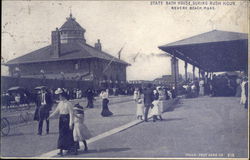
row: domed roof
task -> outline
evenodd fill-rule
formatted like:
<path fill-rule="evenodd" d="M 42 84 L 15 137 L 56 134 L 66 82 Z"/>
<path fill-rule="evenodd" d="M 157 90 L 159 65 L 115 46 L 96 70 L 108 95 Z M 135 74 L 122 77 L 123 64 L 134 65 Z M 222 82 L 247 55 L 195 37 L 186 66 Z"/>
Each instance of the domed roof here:
<path fill-rule="evenodd" d="M 61 26 L 60 31 L 63 31 L 68 30 L 66 31 L 70 30 L 74 30 L 81 31 L 85 32 L 85 29 L 81 27 L 79 23 L 74 20 L 76 19 L 72 17 L 72 14 L 70 14 L 70 17 L 66 18 L 68 20 Z"/>

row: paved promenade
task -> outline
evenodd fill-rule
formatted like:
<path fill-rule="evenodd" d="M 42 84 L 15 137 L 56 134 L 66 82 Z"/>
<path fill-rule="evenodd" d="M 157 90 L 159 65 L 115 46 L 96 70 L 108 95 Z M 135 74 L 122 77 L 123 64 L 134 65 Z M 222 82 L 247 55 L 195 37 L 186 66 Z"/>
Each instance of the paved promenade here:
<path fill-rule="evenodd" d="M 133 127 L 90 144 L 89 147 L 90 151 L 86 153 L 82 151 L 79 155 L 73 157 L 145 157 L 152 157 L 150 158 L 165 157 L 208 158 L 247 158 L 247 111 L 239 103 L 238 98 L 232 97 L 201 97 L 203 98 L 187 99 L 182 99 L 180 104 L 177 104 L 173 111 L 163 113 L 164 121 L 141 123 Z"/>
<path fill-rule="evenodd" d="M 4 156 L 10 157 L 8 156 L 15 157 L 38 156 L 42 154 L 50 151 L 56 149 L 57 145 L 58 133 L 58 118 L 56 117 L 50 120 L 50 134 L 48 135 L 45 134 L 45 125 L 44 123 L 43 136 L 37 136 L 37 130 L 38 122 L 32 121 L 27 124 L 22 124 L 11 128 L 9 136 L 1 137 L 1 156 L 6 157 Z M 110 98 L 110 110 L 115 114 L 111 117 L 103 117 L 100 115 L 101 111 L 101 102 L 98 98 L 95 102 L 95 108 L 91 109 L 87 109 L 85 112 L 85 122 L 94 137 L 102 133 L 118 127 L 125 124 L 135 120 L 135 114 L 136 110 L 135 105 L 132 100 L 132 96 L 120 96 L 118 97 L 114 97 Z M 81 105 L 86 106 L 87 102 L 83 99 L 81 100 L 76 100 L 72 103 L 80 102 Z"/>
<path fill-rule="evenodd" d="M 113 99 L 114 104 L 110 105 L 110 109 L 114 114 L 114 116 L 104 118 L 100 116 L 101 108 L 90 109 L 86 111 L 86 124 L 94 136 L 101 135 L 105 132 L 109 132 L 120 127 L 132 122 L 136 125 L 117 133 L 115 132 L 107 136 L 91 142 L 89 145 L 89 152 L 85 152 L 80 149 L 79 155 L 72 156 L 68 155 L 64 157 L 91 158 L 95 158 L 102 157 L 106 158 L 119 157 L 143 157 L 160 158 L 166 157 L 209 158 L 247 158 L 247 112 L 239 102 L 239 98 L 231 97 L 202 97 L 191 99 L 181 99 L 179 103 L 171 110 L 163 114 L 163 121 L 137 123 L 135 117 L 135 113 L 136 109 L 131 96 L 121 98 Z M 16 129 L 15 133 L 7 137 L 2 137 L 1 148 L 1 156 L 38 156 L 48 152 L 55 151 L 58 134 L 58 119 L 51 120 L 51 134 L 47 135 L 37 136 L 37 124 L 32 122 L 27 126 Z M 124 103 L 116 103 L 122 100 Z M 127 98 L 128 103 L 123 101 Z M 53 153 L 48 155 L 54 156 Z"/>

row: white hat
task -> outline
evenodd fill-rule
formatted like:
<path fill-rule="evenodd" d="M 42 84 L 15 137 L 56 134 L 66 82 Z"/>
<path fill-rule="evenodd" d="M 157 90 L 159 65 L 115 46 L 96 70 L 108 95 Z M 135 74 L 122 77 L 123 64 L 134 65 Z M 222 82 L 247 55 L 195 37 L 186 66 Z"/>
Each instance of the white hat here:
<path fill-rule="evenodd" d="M 55 94 L 59 94 L 63 93 L 63 90 L 60 88 L 58 88 L 55 92 Z"/>

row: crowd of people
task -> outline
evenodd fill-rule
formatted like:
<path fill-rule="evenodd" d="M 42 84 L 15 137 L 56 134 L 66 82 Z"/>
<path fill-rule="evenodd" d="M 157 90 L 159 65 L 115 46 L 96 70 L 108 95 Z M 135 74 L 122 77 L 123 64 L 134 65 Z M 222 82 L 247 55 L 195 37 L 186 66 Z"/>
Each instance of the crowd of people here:
<path fill-rule="evenodd" d="M 86 140 L 90 138 L 91 134 L 87 127 L 84 123 L 84 108 L 93 108 L 95 103 L 93 103 L 95 96 L 94 92 L 91 88 L 86 91 L 86 98 L 88 101 L 87 106 L 83 107 L 79 105 L 79 103 L 73 106 L 68 94 L 67 89 L 59 88 L 53 92 L 45 87 L 43 87 L 37 92 L 36 108 L 34 116 L 34 120 L 38 121 L 38 130 L 37 134 L 42 136 L 43 123 L 45 120 L 46 124 L 46 134 L 49 134 L 49 119 L 59 113 L 59 135 L 57 143 L 57 147 L 59 150 L 59 155 L 63 156 L 63 150 L 67 150 L 68 154 L 77 154 L 79 147 L 79 142 L 82 141 L 85 147 L 85 151 L 89 150 L 88 149 Z M 174 90 L 170 90 L 166 88 L 158 86 L 154 88 L 150 83 L 146 88 L 137 88 L 133 89 L 134 95 L 134 99 L 137 105 L 137 115 L 141 120 L 144 115 L 146 123 L 148 120 L 148 112 L 150 107 L 153 115 L 153 121 L 162 120 L 161 114 L 160 103 L 158 103 L 162 100 L 172 99 L 176 97 Z M 108 105 L 109 103 L 110 89 L 102 89 L 99 95 L 102 101 L 102 110 L 100 113 L 101 116 L 106 117 L 112 116 L 113 114 L 110 110 Z M 54 103 L 54 98 L 59 101 L 54 111 L 50 114 L 52 107 Z M 144 96 L 142 101 L 142 95 Z M 145 106 L 145 112 L 143 111 Z"/>
<path fill-rule="evenodd" d="M 133 98 L 136 105 L 136 115 L 138 119 L 148 122 L 149 110 L 153 117 L 153 122 L 164 119 L 161 116 L 163 105 L 162 101 L 176 98 L 176 90 L 161 86 L 153 86 L 150 82 L 144 87 L 130 87 L 126 88 L 121 92 L 116 88 L 106 88 L 99 90 L 94 90 L 90 88 L 83 92 L 79 89 L 70 90 L 63 88 L 59 88 L 55 90 L 43 87 L 37 92 L 35 100 L 36 108 L 34 116 L 34 120 L 38 121 L 38 135 L 42 135 L 43 123 L 45 120 L 46 124 L 46 134 L 49 134 L 49 119 L 59 113 L 59 135 L 57 143 L 57 147 L 59 150 L 59 155 L 63 156 L 63 150 L 67 150 L 69 154 L 78 154 L 79 142 L 83 142 L 86 152 L 88 148 L 86 140 L 92 136 L 88 128 L 84 123 L 84 108 L 90 108 L 94 108 L 94 104 L 95 96 L 100 96 L 102 103 L 102 110 L 100 113 L 101 116 L 106 117 L 114 115 L 113 114 L 108 107 L 110 94 L 116 96 L 120 93 L 125 93 L 127 95 L 133 95 Z M 248 108 L 248 82 L 247 77 L 240 78 L 240 77 L 233 78 L 225 74 L 226 75 L 214 75 L 210 78 L 206 77 L 189 82 L 184 85 L 186 97 L 188 98 L 207 95 L 214 96 L 236 96 L 241 97 L 240 103 L 244 104 L 245 108 Z M 83 107 L 78 103 L 73 106 L 70 100 L 73 99 L 79 99 L 84 96 L 87 100 L 87 105 Z M 56 100 L 59 102 L 53 113 L 50 114 L 52 107 Z"/>
<path fill-rule="evenodd" d="M 241 97 L 240 103 L 246 106 L 244 107 L 247 108 L 248 92 L 248 80 L 247 76 L 239 76 L 233 75 L 235 76 L 230 76 L 227 74 L 215 75 L 215 74 L 211 77 L 205 76 L 204 78 L 200 78 L 200 80 L 199 81 L 196 77 L 192 82 L 188 81 L 187 83 L 183 85 L 183 88 L 185 88 L 185 92 L 186 98 L 193 98 L 195 97 L 207 95 L 213 97 L 222 96 L 226 96 L 226 97 L 230 96 Z"/>

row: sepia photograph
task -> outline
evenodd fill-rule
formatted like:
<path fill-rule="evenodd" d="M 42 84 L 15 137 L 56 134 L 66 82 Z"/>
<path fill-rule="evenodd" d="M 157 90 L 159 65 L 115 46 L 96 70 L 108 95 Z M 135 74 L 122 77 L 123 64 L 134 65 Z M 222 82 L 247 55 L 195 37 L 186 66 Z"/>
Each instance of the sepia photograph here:
<path fill-rule="evenodd" d="M 102 159 L 122 158 L 127 159 L 207 159 L 249 159 L 248 61 L 249 13 L 249 0 L 171 0 L 153 1 L 113 0 L 73 0 L 2 0 L 1 47 L 1 137 L 0 154 L 2 159 L 14 158 L 55 159 L 59 158 Z"/>

